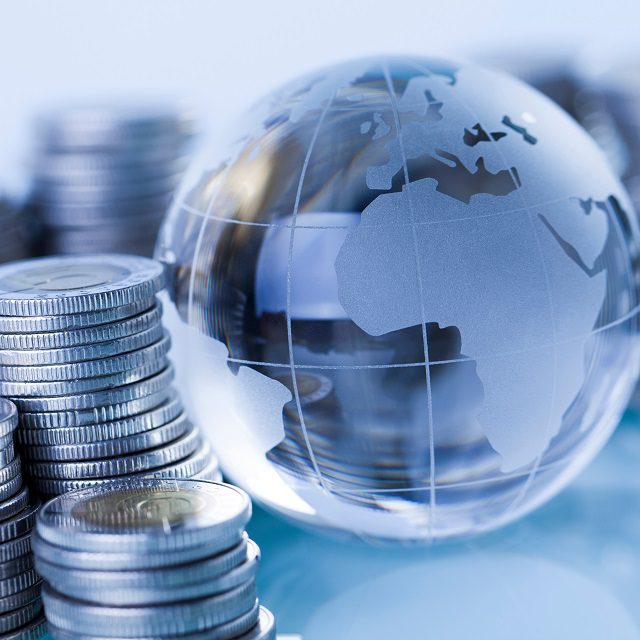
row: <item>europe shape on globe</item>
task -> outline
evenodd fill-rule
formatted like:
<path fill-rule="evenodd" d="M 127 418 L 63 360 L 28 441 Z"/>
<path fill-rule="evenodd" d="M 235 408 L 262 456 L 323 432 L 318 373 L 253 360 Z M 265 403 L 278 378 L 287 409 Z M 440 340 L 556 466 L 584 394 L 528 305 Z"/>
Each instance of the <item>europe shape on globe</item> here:
<path fill-rule="evenodd" d="M 637 338 L 638 226 L 627 197 L 592 140 L 566 114 L 539 93 L 511 77 L 489 70 L 428 57 L 360 60 L 319 71 L 285 86 L 258 104 L 227 151 L 211 150 L 192 170 L 164 226 L 157 251 L 173 274 L 172 299 L 183 327 L 178 336 L 189 356 L 184 368 L 199 423 L 207 428 L 228 478 L 248 490 L 261 503 L 301 523 L 366 539 L 413 542 L 461 536 L 489 530 L 514 520 L 552 496 L 592 459 L 616 426 L 637 377 L 639 355 Z"/>

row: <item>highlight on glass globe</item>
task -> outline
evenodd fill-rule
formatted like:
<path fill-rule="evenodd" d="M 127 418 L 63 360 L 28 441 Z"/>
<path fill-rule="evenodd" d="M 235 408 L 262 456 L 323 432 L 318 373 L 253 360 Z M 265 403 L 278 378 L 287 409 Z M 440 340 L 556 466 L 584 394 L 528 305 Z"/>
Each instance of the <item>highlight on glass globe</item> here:
<path fill-rule="evenodd" d="M 592 139 L 567 115 L 539 92 L 507 75 L 471 65 L 433 58 L 394 57 L 354 61 L 314 72 L 275 91 L 252 109 L 226 149 L 214 144 L 192 168 L 162 230 L 156 254 L 171 266 L 173 302 L 182 326 L 179 333 L 188 350 L 187 383 L 196 417 L 213 442 L 227 478 L 248 490 L 259 503 L 305 526 L 373 542 L 421 543 L 473 535 L 505 525 L 547 501 L 592 460 L 616 426 L 638 377 L 638 226 L 628 198 Z"/>

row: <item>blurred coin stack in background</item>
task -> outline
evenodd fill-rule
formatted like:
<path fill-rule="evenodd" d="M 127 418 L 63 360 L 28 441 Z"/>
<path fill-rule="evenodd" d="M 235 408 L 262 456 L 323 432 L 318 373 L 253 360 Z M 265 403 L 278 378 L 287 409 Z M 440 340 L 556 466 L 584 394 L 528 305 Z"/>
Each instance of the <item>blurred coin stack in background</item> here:
<path fill-rule="evenodd" d="M 109 478 L 145 474 L 172 477 L 220 478 L 217 461 L 196 427 L 187 418 L 179 396 L 172 386 L 173 370 L 168 357 L 170 340 L 161 323 L 161 306 L 155 295 L 164 285 L 163 265 L 148 258 L 120 255 L 49 257 L 0 266 L 0 394 L 13 400 L 21 413 L 18 435 L 30 485 L 42 498 L 101 482 Z"/>
<path fill-rule="evenodd" d="M 245 493 L 229 485 L 189 480 L 139 480 L 77 491 L 59 497 L 44 506 L 38 518 L 34 547 L 37 567 L 45 582 L 43 598 L 51 636 L 57 640 L 89 640 L 96 637 L 131 638 L 179 638 L 183 640 L 275 640 L 275 623 L 271 613 L 259 605 L 256 587 L 260 550 L 244 531 L 251 514 L 251 504 Z"/>
<path fill-rule="evenodd" d="M 0 195 L 0 263 L 3 263 L 22 259 L 28 257 L 28 245 L 22 213 L 19 206 L 8 197 Z"/>
<path fill-rule="evenodd" d="M 4 399 L 0 399 L 0 638 L 40 638 L 46 635 L 40 595 L 41 581 L 35 570 L 31 550 L 31 536 L 39 503 L 29 504 L 29 491 L 22 481 L 20 458 L 15 454 L 13 436 L 18 423 L 18 415 L 15 405 Z"/>
<path fill-rule="evenodd" d="M 191 143 L 196 133 L 196 119 L 191 111 L 174 106 L 141 106 L 132 107 L 84 108 L 55 111 L 41 117 L 36 123 L 37 141 L 33 169 L 31 209 L 39 225 L 39 251 L 46 255 L 108 252 L 129 253 L 152 256 L 160 224 L 184 171 Z"/>

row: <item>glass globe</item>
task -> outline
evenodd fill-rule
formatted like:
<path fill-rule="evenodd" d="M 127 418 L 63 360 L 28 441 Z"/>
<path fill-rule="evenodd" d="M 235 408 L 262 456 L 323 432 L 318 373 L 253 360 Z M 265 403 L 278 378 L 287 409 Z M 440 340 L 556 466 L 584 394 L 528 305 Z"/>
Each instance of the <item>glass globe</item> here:
<path fill-rule="evenodd" d="M 593 458 L 615 428 L 638 375 L 638 226 L 625 193 L 592 140 L 556 105 L 523 83 L 494 71 L 438 59 L 408 57 L 371 59 L 329 67 L 288 84 L 259 103 L 228 148 L 214 147 L 191 170 L 162 230 L 157 252 L 173 273 L 171 295 L 181 325 L 176 337 L 185 358 L 183 369 L 195 417 L 210 436 L 228 479 L 247 489 L 258 502 L 302 524 L 373 541 L 421 542 L 476 534 L 510 522 L 550 498 Z"/>

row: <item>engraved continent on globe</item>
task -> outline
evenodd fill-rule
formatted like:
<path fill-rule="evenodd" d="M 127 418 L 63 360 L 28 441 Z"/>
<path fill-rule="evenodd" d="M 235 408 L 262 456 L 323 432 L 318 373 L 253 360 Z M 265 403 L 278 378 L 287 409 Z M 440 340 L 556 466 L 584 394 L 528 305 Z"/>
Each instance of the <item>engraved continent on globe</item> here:
<path fill-rule="evenodd" d="M 256 106 L 227 155 L 205 154 L 191 171 L 162 231 L 157 254 L 171 266 L 177 335 L 186 355 L 182 375 L 229 478 L 249 490 L 258 501 L 304 524 L 363 538 L 411 542 L 467 535 L 495 528 L 530 511 L 564 486 L 600 449 L 617 423 L 638 375 L 637 300 L 638 227 L 627 197 L 592 140 L 559 108 L 525 84 L 491 70 L 434 59 L 393 58 L 357 61 L 326 69 L 286 85 Z"/>

